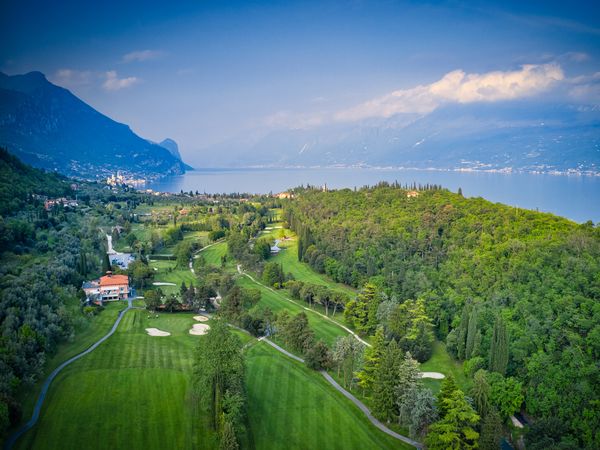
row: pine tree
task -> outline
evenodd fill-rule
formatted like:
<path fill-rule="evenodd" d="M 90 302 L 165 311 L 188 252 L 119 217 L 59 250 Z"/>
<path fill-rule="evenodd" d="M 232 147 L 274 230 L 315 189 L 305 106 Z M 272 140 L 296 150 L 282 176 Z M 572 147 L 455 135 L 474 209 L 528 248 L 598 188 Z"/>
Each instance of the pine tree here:
<path fill-rule="evenodd" d="M 444 417 L 447 411 L 445 407 L 445 400 L 451 397 L 454 392 L 458 390 L 458 387 L 454 378 L 452 374 L 450 374 L 444 378 L 442 382 L 441 388 L 438 394 L 437 399 L 437 404 L 440 416 L 442 418 Z"/>
<path fill-rule="evenodd" d="M 501 375 L 505 375 L 507 367 L 509 354 L 507 330 L 504 322 L 500 316 L 498 316 L 495 322 L 493 330 L 489 361 L 489 370 L 500 373 Z"/>
<path fill-rule="evenodd" d="M 397 415 L 397 411 L 395 399 L 395 387 L 398 374 L 399 363 L 401 358 L 401 353 L 395 340 L 392 340 L 388 345 L 381 359 L 381 362 L 375 373 L 373 389 L 373 411 L 375 415 L 385 420 L 389 423 Z"/>
<path fill-rule="evenodd" d="M 476 449 L 478 445 L 479 433 L 474 429 L 479 422 L 480 418 L 467 401 L 464 394 L 461 390 L 457 389 L 448 397 L 444 398 L 441 405 L 446 412 L 441 419 L 430 427 L 426 442 L 428 450 L 455 450 Z"/>
<path fill-rule="evenodd" d="M 485 417 L 482 424 L 480 437 L 479 440 L 479 446 L 480 450 L 496 450 L 500 447 L 500 443 L 502 436 L 502 424 L 501 419 L 497 411 L 493 407 Z"/>
<path fill-rule="evenodd" d="M 366 348 L 364 355 L 364 363 L 363 370 L 357 374 L 359 386 L 365 390 L 370 390 L 373 386 L 375 378 L 375 374 L 381 362 L 381 359 L 385 350 L 385 339 L 383 327 L 379 326 L 377 329 L 371 347 Z"/>

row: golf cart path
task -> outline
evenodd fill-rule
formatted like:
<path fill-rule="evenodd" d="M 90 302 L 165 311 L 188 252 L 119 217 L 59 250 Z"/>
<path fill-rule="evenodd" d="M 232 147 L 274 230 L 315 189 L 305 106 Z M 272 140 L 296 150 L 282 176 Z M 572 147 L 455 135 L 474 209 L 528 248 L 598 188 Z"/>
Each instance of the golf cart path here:
<path fill-rule="evenodd" d="M 247 273 L 243 271 L 239 263 L 237 266 L 238 273 L 247 277 L 255 283 L 260 285 L 278 295 L 284 299 L 301 307 L 306 310 L 318 315 L 339 327 L 343 329 L 350 334 L 356 339 L 360 342 L 366 346 L 371 347 L 371 344 L 370 344 L 361 338 L 353 331 L 347 327 L 337 322 L 325 315 L 319 312 L 302 305 L 298 303 L 293 300 L 288 298 L 279 292 L 272 288 L 263 284 Z"/>
<path fill-rule="evenodd" d="M 33 428 L 38 421 L 42 406 L 50 386 L 52 382 L 61 371 L 67 366 L 73 362 L 90 353 L 115 333 L 125 313 L 133 308 L 132 299 L 128 299 L 128 306 L 120 312 L 115 322 L 109 332 L 89 347 L 89 348 L 65 361 L 52 371 L 50 375 L 45 380 L 35 405 L 31 419 L 24 425 L 10 436 L 6 441 L 4 445 L 5 450 L 11 449 L 19 438 L 26 432 Z"/>

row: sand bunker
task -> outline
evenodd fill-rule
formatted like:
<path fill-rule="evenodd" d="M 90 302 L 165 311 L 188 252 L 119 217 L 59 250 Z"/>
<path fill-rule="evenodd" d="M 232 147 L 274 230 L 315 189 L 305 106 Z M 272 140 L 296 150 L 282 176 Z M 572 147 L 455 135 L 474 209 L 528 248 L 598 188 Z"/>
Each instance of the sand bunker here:
<path fill-rule="evenodd" d="M 421 374 L 421 378 L 441 379 L 445 379 L 445 375 L 441 373 L 435 372 L 422 372 Z"/>
<path fill-rule="evenodd" d="M 165 282 L 153 282 L 152 284 L 155 286 L 176 286 L 176 284 L 175 283 Z"/>
<path fill-rule="evenodd" d="M 157 329 L 158 328 L 146 328 L 145 331 L 151 336 L 169 336 L 172 334 L 171 333 Z"/>
<path fill-rule="evenodd" d="M 190 334 L 195 335 L 203 335 L 207 333 L 210 328 L 210 326 L 206 324 L 194 324 L 190 330 L 189 331 Z"/>
<path fill-rule="evenodd" d="M 205 322 L 209 320 L 209 318 L 205 316 L 201 315 L 198 315 L 193 317 L 196 321 L 203 322 Z"/>

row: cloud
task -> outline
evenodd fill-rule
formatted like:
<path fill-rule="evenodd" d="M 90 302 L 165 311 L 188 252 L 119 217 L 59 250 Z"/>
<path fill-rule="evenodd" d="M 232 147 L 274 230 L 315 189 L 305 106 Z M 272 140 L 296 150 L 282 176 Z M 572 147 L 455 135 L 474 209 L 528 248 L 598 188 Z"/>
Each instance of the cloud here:
<path fill-rule="evenodd" d="M 571 61 L 576 62 L 584 62 L 590 60 L 590 56 L 586 53 L 582 52 L 568 52 L 564 54 L 564 57 Z"/>
<path fill-rule="evenodd" d="M 136 77 L 119 78 L 116 71 L 112 70 L 105 73 L 105 80 L 102 86 L 105 90 L 110 91 L 115 91 L 130 87 L 136 84 L 141 80 Z"/>
<path fill-rule="evenodd" d="M 410 89 L 398 90 L 343 111 L 338 112 L 334 118 L 339 121 L 354 121 L 374 117 L 387 118 L 400 113 L 411 113 L 426 114 L 431 112 L 446 103 L 460 103 L 489 102 L 518 99 L 532 96 L 549 89 L 557 82 L 564 80 L 564 73 L 558 64 L 552 63 L 540 65 L 528 64 L 515 71 L 496 71 L 480 74 L 468 74 L 461 70 L 452 71 L 443 76 L 439 81 L 426 85 L 420 85 Z"/>
<path fill-rule="evenodd" d="M 56 84 L 64 87 L 71 88 L 83 86 L 88 85 L 92 82 L 96 75 L 91 71 L 82 71 L 65 68 L 56 71 L 49 79 Z"/>
<path fill-rule="evenodd" d="M 123 62 L 127 63 L 134 62 L 141 62 L 149 60 L 157 59 L 164 55 L 164 52 L 156 50 L 152 50 L 146 49 L 148 50 L 141 50 L 133 51 L 124 55 L 122 58 Z"/>

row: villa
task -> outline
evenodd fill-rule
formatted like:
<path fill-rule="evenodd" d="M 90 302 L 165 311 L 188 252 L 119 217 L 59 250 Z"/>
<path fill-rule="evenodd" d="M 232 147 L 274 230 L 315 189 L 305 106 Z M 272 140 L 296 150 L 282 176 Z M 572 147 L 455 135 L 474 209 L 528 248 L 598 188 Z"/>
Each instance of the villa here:
<path fill-rule="evenodd" d="M 110 271 L 105 275 L 96 280 L 84 282 L 82 287 L 89 301 L 111 301 L 127 299 L 130 293 L 129 284 L 129 279 L 127 275 L 113 275 Z"/>

